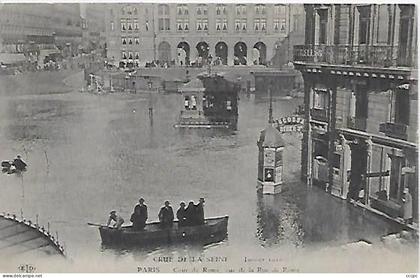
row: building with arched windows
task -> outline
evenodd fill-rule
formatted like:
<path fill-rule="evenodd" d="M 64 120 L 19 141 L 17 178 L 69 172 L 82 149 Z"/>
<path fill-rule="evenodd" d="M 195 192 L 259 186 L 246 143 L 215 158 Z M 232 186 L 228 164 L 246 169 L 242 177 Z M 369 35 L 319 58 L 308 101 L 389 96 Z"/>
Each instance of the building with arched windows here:
<path fill-rule="evenodd" d="M 303 44 L 304 30 L 304 12 L 303 5 L 295 4 L 223 4 L 185 3 L 179 4 L 149 3 L 133 4 L 108 4 L 106 10 L 106 26 L 107 58 L 116 65 L 124 66 L 143 65 L 154 60 L 182 66 L 205 63 L 210 55 L 214 63 L 228 65 L 273 65 L 284 64 L 291 60 L 292 54 L 290 40 L 292 36 L 301 38 Z"/>

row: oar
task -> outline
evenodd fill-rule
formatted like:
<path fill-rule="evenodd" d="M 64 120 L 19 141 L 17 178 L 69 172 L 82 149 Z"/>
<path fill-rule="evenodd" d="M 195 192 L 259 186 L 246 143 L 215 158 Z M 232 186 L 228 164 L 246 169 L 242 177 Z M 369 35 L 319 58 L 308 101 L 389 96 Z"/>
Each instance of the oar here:
<path fill-rule="evenodd" d="M 90 226 L 105 227 L 105 225 L 104 225 L 93 223 L 88 222 L 87 224 Z"/>

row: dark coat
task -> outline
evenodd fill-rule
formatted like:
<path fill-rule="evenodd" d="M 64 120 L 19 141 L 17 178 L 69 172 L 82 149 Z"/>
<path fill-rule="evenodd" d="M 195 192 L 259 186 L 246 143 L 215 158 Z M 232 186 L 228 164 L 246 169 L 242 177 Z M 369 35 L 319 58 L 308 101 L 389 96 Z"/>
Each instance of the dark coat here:
<path fill-rule="evenodd" d="M 181 207 L 180 207 L 177 212 L 176 215 L 179 222 L 179 226 L 185 226 L 186 224 L 187 217 L 186 216 L 186 209 Z"/>
<path fill-rule="evenodd" d="M 174 215 L 173 210 L 171 206 L 165 207 L 167 206 L 165 206 L 161 208 L 159 213 L 158 216 L 161 223 L 163 227 L 171 227 L 174 219 Z"/>
<path fill-rule="evenodd" d="M 147 210 L 147 206 L 143 204 L 144 205 L 137 204 L 135 207 L 134 212 L 131 216 L 130 220 L 133 224 L 133 228 L 137 230 L 141 230 L 145 228 L 147 217 L 148 219 Z"/>
<path fill-rule="evenodd" d="M 195 205 L 196 213 L 196 223 L 197 225 L 201 225 L 204 224 L 204 208 L 202 204 L 201 203 L 197 203 L 199 204 Z"/>
<path fill-rule="evenodd" d="M 16 158 L 15 160 L 14 158 L 13 164 L 16 168 L 18 170 L 24 170 L 26 168 L 27 164 L 20 159 Z"/>
<path fill-rule="evenodd" d="M 197 220 L 196 213 L 196 209 L 195 205 L 191 204 L 189 204 L 187 208 L 185 210 L 185 215 L 186 219 L 185 224 L 189 226 L 196 225 Z"/>
<path fill-rule="evenodd" d="M 139 205 L 141 204 L 137 204 L 135 208 L 135 212 L 137 209 L 140 219 L 141 219 L 145 222 L 148 218 L 148 210 L 146 205 L 145 204 Z"/>

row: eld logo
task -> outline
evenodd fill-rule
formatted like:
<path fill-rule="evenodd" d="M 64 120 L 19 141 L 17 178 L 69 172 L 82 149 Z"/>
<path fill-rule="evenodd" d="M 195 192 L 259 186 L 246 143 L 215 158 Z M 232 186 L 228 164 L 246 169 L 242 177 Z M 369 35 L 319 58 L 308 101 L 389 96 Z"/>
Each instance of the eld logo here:
<path fill-rule="evenodd" d="M 36 269 L 37 268 L 29 264 L 23 264 L 19 266 L 18 269 L 20 272 L 31 273 L 35 271 Z"/>

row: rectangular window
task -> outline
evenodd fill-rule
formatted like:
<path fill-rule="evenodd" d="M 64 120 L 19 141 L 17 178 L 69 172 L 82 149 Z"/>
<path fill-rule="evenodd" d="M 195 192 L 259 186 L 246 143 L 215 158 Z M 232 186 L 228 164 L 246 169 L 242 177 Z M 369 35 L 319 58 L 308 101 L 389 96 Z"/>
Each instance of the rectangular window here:
<path fill-rule="evenodd" d="M 325 90 L 316 90 L 316 88 L 313 92 L 313 108 L 321 110 L 326 110 L 328 105 L 328 92 Z"/>
<path fill-rule="evenodd" d="M 216 19 L 216 31 L 221 31 L 222 29 L 222 20 L 220 19 Z"/>
<path fill-rule="evenodd" d="M 208 30 L 208 19 L 203 19 L 203 30 L 206 31 Z"/>
<path fill-rule="evenodd" d="M 183 21 L 181 20 L 177 20 L 177 30 L 178 32 L 182 32 L 183 30 Z"/>
<path fill-rule="evenodd" d="M 235 22 L 235 31 L 239 32 L 241 29 L 241 20 L 240 19 L 236 19 Z"/>
<path fill-rule="evenodd" d="M 170 29 L 170 19 L 169 18 L 165 18 L 164 23 L 165 21 L 165 30 L 169 31 Z"/>
<path fill-rule="evenodd" d="M 121 19 L 121 31 L 125 31 L 127 28 L 127 24 L 125 19 Z"/>
<path fill-rule="evenodd" d="M 125 59 L 123 60 L 127 59 L 127 53 L 124 51 L 122 51 L 121 55 L 122 59 Z"/>
<path fill-rule="evenodd" d="M 148 31 L 149 31 L 149 23 L 146 19 L 145 26 L 145 30 Z"/>
<path fill-rule="evenodd" d="M 367 44 L 369 40 L 370 17 L 370 7 L 360 7 L 359 10 L 360 14 L 359 15 L 359 44 Z"/>
<path fill-rule="evenodd" d="M 159 18 L 158 22 L 159 30 L 161 31 L 165 30 L 164 23 L 164 19 L 163 18 Z"/>
<path fill-rule="evenodd" d="M 236 15 L 239 16 L 241 15 L 242 9 L 241 5 L 236 5 Z"/>
<path fill-rule="evenodd" d="M 274 30 L 275 32 L 279 32 L 280 28 L 280 20 L 278 19 L 274 19 L 273 24 Z"/>
<path fill-rule="evenodd" d="M 327 32 L 328 14 L 328 10 L 323 9 L 318 11 L 319 17 L 319 44 L 326 44 L 327 42 Z"/>
<path fill-rule="evenodd" d="M 198 31 L 202 31 L 203 30 L 202 21 L 201 20 L 197 20 L 196 25 L 196 30 Z"/>
<path fill-rule="evenodd" d="M 114 23 L 115 22 L 111 21 L 111 26 L 110 24 L 111 30 L 112 31 L 114 31 Z"/>
<path fill-rule="evenodd" d="M 255 19 L 254 22 L 254 29 L 255 31 L 259 31 L 260 29 L 260 20 L 259 19 Z"/>
<path fill-rule="evenodd" d="M 228 23 L 227 19 L 223 19 L 222 31 L 223 30 L 225 33 L 228 29 Z"/>
<path fill-rule="evenodd" d="M 187 18 L 184 22 L 184 31 L 189 31 L 189 21 Z"/>
<path fill-rule="evenodd" d="M 135 52 L 135 57 L 134 57 L 137 61 L 139 58 L 139 52 Z"/>
<path fill-rule="evenodd" d="M 266 22 L 267 24 L 266 19 L 261 19 L 260 22 L 261 27 L 261 31 L 264 32 L 266 31 Z"/>
<path fill-rule="evenodd" d="M 387 43 L 388 41 L 388 29 L 390 21 L 388 9 L 388 5 L 379 5 L 378 8 L 378 14 L 377 39 L 377 43 Z"/>
<path fill-rule="evenodd" d="M 401 89 L 397 89 L 395 96 L 395 123 L 401 123 L 399 124 L 409 125 L 409 118 L 410 114 L 409 111 L 410 105 L 409 94 L 409 90 Z"/>
<path fill-rule="evenodd" d="M 122 37 L 121 40 L 122 45 L 126 45 L 127 43 L 127 39 L 124 37 Z"/>
<path fill-rule="evenodd" d="M 130 31 L 133 30 L 133 25 L 131 21 L 128 21 L 128 25 L 127 23 L 128 27 L 129 32 Z"/>
<path fill-rule="evenodd" d="M 139 29 L 139 25 L 138 20 L 134 20 L 134 30 L 138 31 Z"/>
<path fill-rule="evenodd" d="M 135 39 L 135 44 L 138 45 L 140 44 L 140 40 L 137 36 Z"/>
<path fill-rule="evenodd" d="M 247 19 L 242 19 L 242 31 L 246 32 L 247 28 Z"/>
<path fill-rule="evenodd" d="M 286 19 L 282 19 L 281 21 L 280 28 L 281 33 L 282 32 L 286 32 Z"/>

